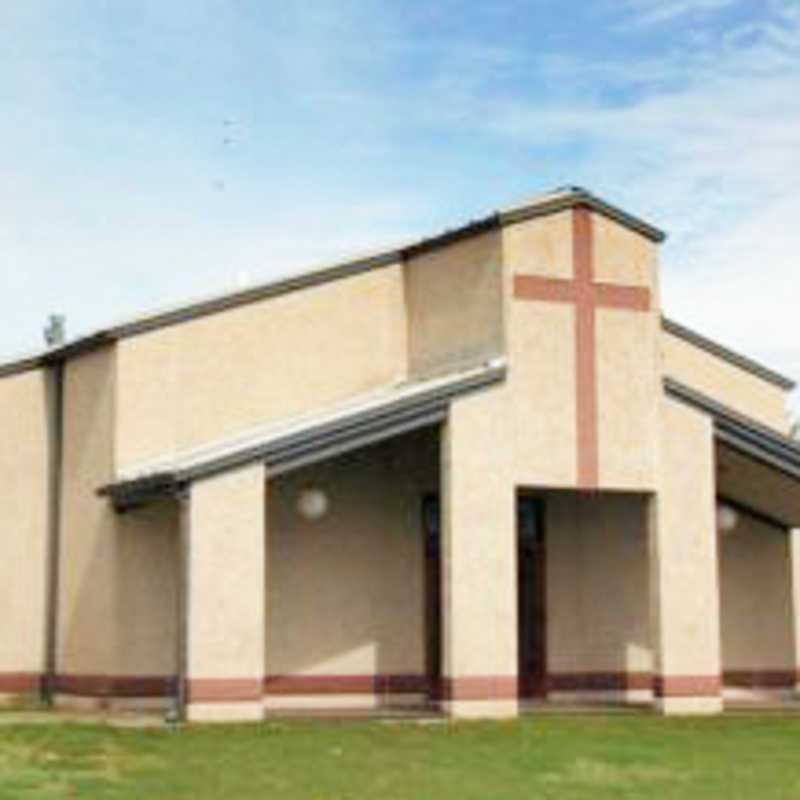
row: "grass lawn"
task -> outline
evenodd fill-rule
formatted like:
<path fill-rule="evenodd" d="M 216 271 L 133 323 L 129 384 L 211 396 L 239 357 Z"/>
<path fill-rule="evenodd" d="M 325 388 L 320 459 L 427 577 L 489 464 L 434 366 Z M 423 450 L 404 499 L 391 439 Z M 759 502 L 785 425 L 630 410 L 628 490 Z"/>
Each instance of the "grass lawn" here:
<path fill-rule="evenodd" d="M 800 798 L 800 718 L 774 716 L 730 716 L 701 719 L 665 719 L 652 715 L 531 716 L 509 723 L 428 724 L 373 722 L 270 722 L 254 725 L 198 726 L 175 732 L 68 723 L 0 726 L 0 798 L 54 798 L 83 796 L 97 798 L 402 798 L 635 798 Z"/>

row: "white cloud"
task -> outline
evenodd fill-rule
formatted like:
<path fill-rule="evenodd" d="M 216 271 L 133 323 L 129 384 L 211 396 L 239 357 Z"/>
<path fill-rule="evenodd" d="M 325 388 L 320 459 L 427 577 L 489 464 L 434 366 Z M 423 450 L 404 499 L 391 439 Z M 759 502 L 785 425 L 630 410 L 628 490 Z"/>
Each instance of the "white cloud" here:
<path fill-rule="evenodd" d="M 738 0 L 623 0 L 614 4 L 615 11 L 624 13 L 625 19 L 624 27 L 647 27 L 669 22 L 689 14 L 716 11 L 733 4 Z"/>

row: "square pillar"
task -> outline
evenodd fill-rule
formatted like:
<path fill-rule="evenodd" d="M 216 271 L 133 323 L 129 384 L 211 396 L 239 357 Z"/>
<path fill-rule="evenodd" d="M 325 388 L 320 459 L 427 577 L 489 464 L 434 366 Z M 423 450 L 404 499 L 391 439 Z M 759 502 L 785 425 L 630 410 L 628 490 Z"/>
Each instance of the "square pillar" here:
<path fill-rule="evenodd" d="M 662 402 L 661 486 L 650 502 L 649 537 L 651 632 L 654 651 L 654 691 L 656 707 L 664 713 L 691 714 L 714 713 L 722 710 L 719 593 L 717 545 L 713 424 L 708 416 L 668 398 Z"/>
<path fill-rule="evenodd" d="M 510 468 L 510 445 L 504 431 L 507 416 L 494 407 L 492 391 L 453 403 L 441 438 L 442 544 L 442 618 L 443 672 L 442 701 L 444 710 L 454 717 L 505 717 L 517 715 L 517 591 L 515 491 Z"/>
<path fill-rule="evenodd" d="M 187 719 L 213 721 L 263 718 L 263 680 L 265 663 L 265 469 L 260 463 L 197 481 L 190 488 L 183 546 L 185 570 L 185 694 Z"/>

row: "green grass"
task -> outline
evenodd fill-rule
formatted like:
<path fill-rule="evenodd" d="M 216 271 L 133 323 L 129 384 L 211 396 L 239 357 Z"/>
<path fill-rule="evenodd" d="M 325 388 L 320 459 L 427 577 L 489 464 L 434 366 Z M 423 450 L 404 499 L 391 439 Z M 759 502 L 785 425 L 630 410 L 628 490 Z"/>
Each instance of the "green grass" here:
<path fill-rule="evenodd" d="M 8 798 L 217 798 L 499 798 L 728 798 L 800 798 L 800 719 L 776 716 L 730 716 L 706 719 L 667 719 L 646 715 L 542 716 L 505 723 L 430 724 L 365 722 L 269 722 L 259 725 L 199 726 L 180 731 L 125 729 L 75 723 L 0 726 L 0 799 Z"/>

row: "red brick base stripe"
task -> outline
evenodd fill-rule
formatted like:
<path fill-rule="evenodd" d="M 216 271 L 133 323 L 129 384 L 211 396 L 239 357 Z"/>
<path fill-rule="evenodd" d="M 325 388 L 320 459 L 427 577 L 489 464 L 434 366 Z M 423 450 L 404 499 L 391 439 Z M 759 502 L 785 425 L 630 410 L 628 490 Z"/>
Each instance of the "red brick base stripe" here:
<path fill-rule="evenodd" d="M 95 675 L 73 675 L 61 674 L 56 677 L 55 688 L 58 693 L 91 697 L 161 697 L 174 693 L 175 678 L 164 676 L 117 676 Z"/>
<path fill-rule="evenodd" d="M 655 676 L 653 683 L 655 696 L 663 698 L 668 697 L 710 697 L 717 696 L 721 693 L 722 685 L 722 679 L 720 675 L 670 675 L 666 676 Z"/>
<path fill-rule="evenodd" d="M 798 681 L 798 674 L 793 670 L 725 670 L 723 674 L 723 685 L 740 688 L 794 688 Z"/>
<path fill-rule="evenodd" d="M 263 679 L 259 678 L 196 678 L 187 680 L 187 700 L 192 703 L 205 702 L 229 702 L 261 700 L 263 696 Z"/>
<path fill-rule="evenodd" d="M 271 695 L 340 694 L 426 693 L 429 688 L 429 682 L 425 675 L 403 674 L 380 674 L 376 675 L 275 675 L 264 677 L 264 693 Z"/>
<path fill-rule="evenodd" d="M 447 701 L 476 701 L 485 700 L 516 699 L 518 695 L 518 676 L 463 676 L 461 677 L 447 677 L 442 679 L 442 686 L 441 699 Z"/>
<path fill-rule="evenodd" d="M 549 691 L 561 691 L 565 692 L 578 691 L 605 691 L 648 690 L 653 688 L 653 675 L 649 672 L 581 672 L 579 673 L 552 673 L 548 675 L 546 684 Z"/>
<path fill-rule="evenodd" d="M 0 694 L 11 694 L 38 691 L 41 684 L 41 674 L 32 672 L 15 672 L 11 673 L 0 673 Z"/>

